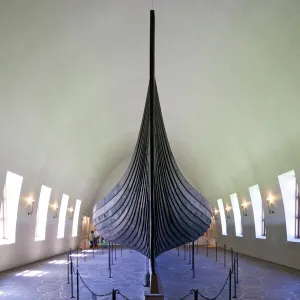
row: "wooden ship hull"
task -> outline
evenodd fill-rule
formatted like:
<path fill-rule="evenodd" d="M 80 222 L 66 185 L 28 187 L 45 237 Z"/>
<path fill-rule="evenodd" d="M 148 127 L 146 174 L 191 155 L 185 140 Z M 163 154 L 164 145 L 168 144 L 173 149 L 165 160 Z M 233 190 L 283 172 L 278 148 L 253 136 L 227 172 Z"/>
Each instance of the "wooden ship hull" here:
<path fill-rule="evenodd" d="M 129 166 L 121 180 L 105 198 L 96 203 L 93 210 L 93 222 L 96 229 L 106 240 L 126 246 L 139 252 L 150 258 L 152 270 L 155 269 L 155 258 L 164 252 L 179 246 L 196 240 L 204 234 L 210 226 L 212 214 L 211 208 L 207 200 L 196 191 L 187 181 L 181 173 L 176 163 L 169 144 L 163 120 L 154 73 L 154 49 L 155 20 L 154 11 L 150 11 L 150 78 L 143 116 L 137 143 Z"/>

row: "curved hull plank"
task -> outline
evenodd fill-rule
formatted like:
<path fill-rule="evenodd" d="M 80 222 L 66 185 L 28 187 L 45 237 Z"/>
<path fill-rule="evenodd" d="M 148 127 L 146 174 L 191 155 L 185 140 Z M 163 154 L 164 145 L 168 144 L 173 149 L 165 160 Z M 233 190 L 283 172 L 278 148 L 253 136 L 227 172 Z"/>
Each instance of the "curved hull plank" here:
<path fill-rule="evenodd" d="M 167 137 L 162 115 L 154 73 L 154 32 L 150 41 L 150 47 L 153 51 L 153 60 L 150 55 L 150 77 L 147 97 L 140 130 L 133 156 L 128 168 L 120 181 L 107 196 L 96 204 L 93 211 L 93 220 L 95 228 L 105 239 L 134 249 L 148 257 L 156 257 L 164 252 L 179 246 L 196 240 L 204 234 L 210 226 L 212 213 L 208 201 L 195 190 L 187 181 L 181 173 L 174 159 Z M 152 16 L 154 21 L 154 11 Z"/>

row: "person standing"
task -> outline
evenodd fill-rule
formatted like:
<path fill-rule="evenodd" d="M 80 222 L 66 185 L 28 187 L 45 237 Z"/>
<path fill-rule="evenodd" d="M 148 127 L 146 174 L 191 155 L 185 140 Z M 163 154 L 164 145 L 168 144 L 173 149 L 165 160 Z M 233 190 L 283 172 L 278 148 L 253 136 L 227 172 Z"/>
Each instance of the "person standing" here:
<path fill-rule="evenodd" d="M 94 231 L 91 231 L 89 235 L 90 248 L 93 248 L 94 246 Z"/>

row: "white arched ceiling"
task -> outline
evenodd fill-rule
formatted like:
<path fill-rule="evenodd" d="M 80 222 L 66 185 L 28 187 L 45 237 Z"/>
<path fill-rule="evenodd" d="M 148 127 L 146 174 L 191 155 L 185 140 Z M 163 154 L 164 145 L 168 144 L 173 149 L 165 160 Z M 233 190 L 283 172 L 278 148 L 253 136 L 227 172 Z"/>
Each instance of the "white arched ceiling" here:
<path fill-rule="evenodd" d="M 78 1 L 17 1 L 13 0 L 0 3 L 0 102 L 0 134 L 1 144 L 0 169 L 4 175 L 7 169 L 22 175 L 32 188 L 39 182 L 83 202 L 83 209 L 89 209 L 101 192 L 101 187 L 115 168 L 131 156 L 140 125 L 148 83 L 149 10 L 153 1 Z M 300 2 L 296 0 L 257 0 L 203 1 L 195 0 L 177 1 L 155 0 L 156 18 L 156 75 L 161 104 L 168 136 L 175 155 L 183 172 L 203 195 L 213 200 L 251 186 L 264 177 L 275 177 L 300 165 L 300 128 L 299 124 L 300 98 Z M 119 171 L 114 183 L 119 180 Z"/>

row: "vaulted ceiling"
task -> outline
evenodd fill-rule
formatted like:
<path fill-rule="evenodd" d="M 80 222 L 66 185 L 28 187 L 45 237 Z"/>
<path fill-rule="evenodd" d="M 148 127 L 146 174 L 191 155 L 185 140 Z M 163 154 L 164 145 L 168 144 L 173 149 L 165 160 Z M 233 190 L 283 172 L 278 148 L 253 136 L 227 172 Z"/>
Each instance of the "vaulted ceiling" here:
<path fill-rule="evenodd" d="M 13 0 L 0 2 L 0 101 L 1 177 L 8 169 L 22 175 L 27 182 L 27 190 L 36 189 L 38 184 L 46 184 L 58 193 L 62 192 L 83 200 L 85 209 L 89 209 L 95 201 L 116 183 L 124 170 L 134 148 L 141 120 L 148 82 L 149 12 L 153 1 L 91 1 L 68 0 L 64 1 L 21 1 Z M 267 176 L 275 176 L 290 169 L 300 167 L 300 2 L 296 0 L 231 0 L 227 1 L 173 0 L 155 0 L 156 20 L 156 75 L 161 104 L 169 141 L 182 172 L 203 195 L 213 201 L 222 196 L 246 188 Z"/>

